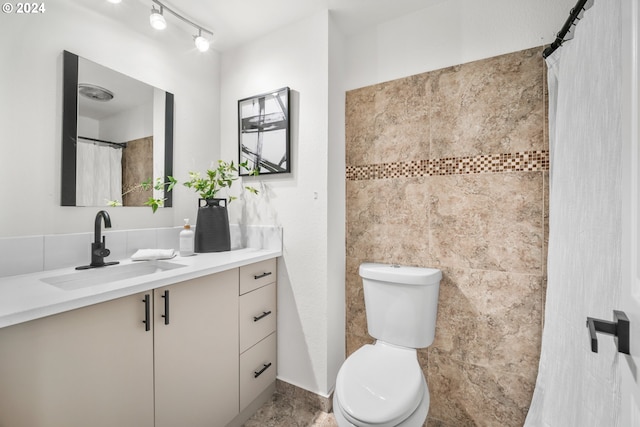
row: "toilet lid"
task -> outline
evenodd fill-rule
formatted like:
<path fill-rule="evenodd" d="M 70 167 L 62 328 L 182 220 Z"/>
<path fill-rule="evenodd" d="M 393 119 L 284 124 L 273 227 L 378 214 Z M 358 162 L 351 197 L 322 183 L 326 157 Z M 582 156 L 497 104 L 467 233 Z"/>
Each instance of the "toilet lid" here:
<path fill-rule="evenodd" d="M 419 404 L 424 394 L 423 381 L 423 374 L 421 370 L 414 350 L 395 347 L 380 342 L 375 345 L 365 345 L 349 357 L 342 366 L 337 377 L 336 391 L 339 402 L 346 415 L 369 424 L 388 424 L 395 425 L 411 415 Z"/>

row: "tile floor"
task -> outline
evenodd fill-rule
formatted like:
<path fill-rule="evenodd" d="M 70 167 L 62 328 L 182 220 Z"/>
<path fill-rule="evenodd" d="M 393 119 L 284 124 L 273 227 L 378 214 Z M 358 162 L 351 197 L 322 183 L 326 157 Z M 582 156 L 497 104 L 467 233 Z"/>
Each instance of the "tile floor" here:
<path fill-rule="evenodd" d="M 244 425 L 244 427 L 337 427 L 333 413 L 327 413 L 320 410 L 304 399 L 297 398 L 293 396 L 277 392 L 272 395 L 271 400 L 264 404 Z"/>

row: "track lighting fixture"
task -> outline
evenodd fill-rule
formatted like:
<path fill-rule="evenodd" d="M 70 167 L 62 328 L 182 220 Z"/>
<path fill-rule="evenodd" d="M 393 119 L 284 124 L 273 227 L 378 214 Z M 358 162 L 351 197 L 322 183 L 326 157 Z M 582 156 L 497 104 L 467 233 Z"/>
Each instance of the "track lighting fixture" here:
<path fill-rule="evenodd" d="M 166 11 L 186 23 L 194 27 L 198 31 L 198 35 L 194 35 L 194 43 L 199 51 L 204 52 L 208 50 L 210 46 L 210 40 L 203 36 L 202 33 L 207 33 L 213 36 L 213 32 L 206 29 L 188 19 L 158 0 L 151 0 L 155 5 L 152 5 L 152 12 L 150 18 L 150 23 L 153 28 L 160 30 L 165 29 L 167 25 L 163 12 Z M 156 4 L 160 8 L 159 12 L 155 7 Z"/>
<path fill-rule="evenodd" d="M 160 6 L 159 12 L 153 5 L 152 8 L 150 18 L 150 24 L 154 29 L 159 30 L 164 30 L 167 26 L 166 20 L 163 15 L 163 6 Z"/>

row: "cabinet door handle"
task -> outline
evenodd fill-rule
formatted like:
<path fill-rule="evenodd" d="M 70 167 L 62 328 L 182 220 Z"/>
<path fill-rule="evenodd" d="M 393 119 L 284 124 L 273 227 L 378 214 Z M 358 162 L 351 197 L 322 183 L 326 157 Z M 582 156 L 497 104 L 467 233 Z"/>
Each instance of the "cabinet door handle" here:
<path fill-rule="evenodd" d="M 165 290 L 162 296 L 163 299 L 164 297 L 164 313 L 161 317 L 165 318 L 164 319 L 164 323 L 165 325 L 169 325 L 170 321 L 169 320 L 169 290 Z"/>
<path fill-rule="evenodd" d="M 254 378 L 257 378 L 269 368 L 272 364 L 273 363 L 269 362 L 265 364 L 263 364 L 263 367 L 258 371 L 254 371 Z"/>
<path fill-rule="evenodd" d="M 259 275 L 254 275 L 254 279 L 257 280 L 270 275 L 273 273 L 271 272 L 266 272 Z"/>
<path fill-rule="evenodd" d="M 145 294 L 144 298 L 142 301 L 145 305 L 145 319 L 141 322 L 145 324 L 145 331 L 150 331 L 150 296 L 149 294 Z"/>
<path fill-rule="evenodd" d="M 271 314 L 273 312 L 269 311 L 264 311 L 261 315 L 253 317 L 254 322 L 256 322 Z"/>

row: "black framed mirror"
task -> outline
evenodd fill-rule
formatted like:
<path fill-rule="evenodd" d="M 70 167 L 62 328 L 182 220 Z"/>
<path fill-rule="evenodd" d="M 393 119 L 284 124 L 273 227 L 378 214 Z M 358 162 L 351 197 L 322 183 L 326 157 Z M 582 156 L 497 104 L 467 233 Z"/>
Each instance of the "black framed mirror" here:
<path fill-rule="evenodd" d="M 139 185 L 145 181 L 156 182 L 158 178 L 167 183 L 167 176 L 173 175 L 173 140 L 174 98 L 173 94 L 154 87 L 67 51 L 63 51 L 63 88 L 61 186 L 61 206 L 105 206 L 119 196 L 123 206 L 143 206 L 148 197 L 165 198 L 164 207 L 172 207 L 172 193 L 161 190 L 144 189 Z"/>

